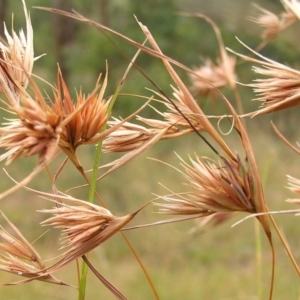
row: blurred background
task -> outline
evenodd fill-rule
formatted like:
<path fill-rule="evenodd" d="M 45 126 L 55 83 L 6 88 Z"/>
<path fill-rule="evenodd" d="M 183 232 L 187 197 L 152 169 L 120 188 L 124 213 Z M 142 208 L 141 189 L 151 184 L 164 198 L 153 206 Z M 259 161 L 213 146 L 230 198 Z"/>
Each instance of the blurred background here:
<path fill-rule="evenodd" d="M 136 49 L 111 34 L 105 35 L 92 26 L 38 9 L 33 6 L 45 6 L 69 11 L 74 10 L 139 42 L 145 39 L 133 15 L 148 27 L 165 54 L 191 68 L 200 66 L 205 58 L 211 58 L 214 62 L 219 53 L 219 47 L 213 30 L 203 19 L 181 16 L 181 12 L 204 13 L 218 24 L 226 46 L 240 53 L 250 53 L 236 40 L 236 36 L 253 49 L 261 43 L 261 28 L 248 19 L 261 13 L 249 1 L 245 0 L 150 0 L 84 0 L 27 0 L 26 4 L 30 12 L 34 33 L 35 55 L 47 54 L 35 62 L 34 73 L 54 85 L 59 64 L 70 91 L 75 94 L 80 88 L 86 93 L 92 91 L 100 73 L 105 74 L 107 60 L 109 79 L 107 96 L 114 92 Z M 255 224 L 251 219 L 231 229 L 232 224 L 244 215 L 236 215 L 218 226 L 198 229 L 195 221 L 167 225 L 134 230 L 126 233 L 147 269 L 162 299 L 267 299 L 269 285 L 271 260 L 270 250 L 265 237 L 261 234 L 263 265 L 257 271 Z M 179 163 L 174 151 L 186 160 L 194 154 L 212 157 L 211 151 L 194 133 L 171 141 L 162 141 L 135 160 L 98 183 L 97 189 L 114 215 L 126 215 L 153 198 L 155 194 L 167 194 L 166 190 L 160 186 L 159 182 L 171 189 L 185 190 L 179 173 L 168 167 L 147 158 L 153 157 L 178 167 Z M 287 197 L 296 197 L 286 189 L 286 174 L 299 178 L 299 157 L 286 147 L 271 129 L 270 120 L 274 121 L 283 134 L 294 144 L 299 140 L 299 108 L 293 108 L 283 112 L 247 120 L 247 127 L 261 173 L 268 207 L 272 210 L 298 208 L 284 202 Z M 90 257 L 97 269 L 123 292 L 130 299 L 154 299 L 143 273 L 120 235 L 116 235 L 92 252 Z M 46 217 L 35 211 L 52 205 L 23 189 L 1 201 L 1 208 L 30 241 L 38 240 L 34 244 L 46 259 L 57 255 L 59 231 L 48 232 L 39 238 L 47 230 L 38 225 Z M 260 52 L 264 55 L 299 70 L 299 21 L 283 32 Z M 37 282 L 0 289 L 0 299 L 77 299 L 76 290 Z M 300 299 L 298 278 L 276 236 L 277 260 L 274 299 Z M 142 53 L 136 62 L 150 78 L 166 93 L 171 96 L 170 84 L 174 84 L 159 60 Z M 26 26 L 21 0 L 0 0 L 0 32 L 3 37 L 3 20 L 10 32 L 13 14 L 13 26 L 16 31 Z M 276 218 L 296 258 L 300 262 L 298 218 L 293 215 L 283 215 Z M 124 92 L 149 96 L 153 93 L 144 88 L 156 89 L 139 71 L 133 69 L 125 82 Z M 120 96 L 112 113 L 115 117 L 128 115 L 141 105 L 141 99 Z M 9 173 L 18 180 L 24 178 L 36 164 L 36 158 L 25 158 L 7 167 Z M 86 299 L 115 299 L 90 272 Z M 58 188 L 63 191 L 84 182 L 70 164 L 59 177 Z M 199 103 L 207 114 L 226 114 L 227 110 L 221 100 L 199 97 Z M 258 109 L 259 103 L 252 101 L 255 97 L 250 87 L 238 86 L 245 113 Z M 236 72 L 240 83 L 250 83 L 255 78 L 251 68 L 252 64 L 238 60 Z M 144 224 L 160 220 L 165 217 L 157 214 L 157 209 L 149 206 L 139 214 L 132 224 Z M 94 146 L 79 149 L 79 156 L 84 167 L 89 170 L 93 164 Z M 76 285 L 76 267 L 74 263 L 57 273 L 57 277 Z M 51 191 L 51 185 L 45 171 L 29 185 L 38 190 Z M 261 0 L 256 3 L 276 14 L 283 10 L 281 1 Z M 244 155 L 237 133 L 224 138 L 243 159 Z M 75 197 L 86 200 L 88 193 L 87 187 L 70 192 Z M 1 190 L 7 189 L 13 183 L 3 174 L 0 184 Z M 190 76 L 180 69 L 176 69 L 187 86 L 191 86 Z M 1 283 L 20 279 L 0 272 Z M 63 155 L 50 165 L 53 175 L 63 160 Z M 120 155 L 114 154 L 103 154 L 102 163 L 111 161 Z M 148 117 L 157 117 L 150 108 L 141 114 Z M 43 90 L 51 95 L 51 89 L 37 79 Z M 222 92 L 231 100 L 233 96 L 231 91 L 225 88 Z M 230 126 L 224 120 L 220 126 L 226 132 Z"/>

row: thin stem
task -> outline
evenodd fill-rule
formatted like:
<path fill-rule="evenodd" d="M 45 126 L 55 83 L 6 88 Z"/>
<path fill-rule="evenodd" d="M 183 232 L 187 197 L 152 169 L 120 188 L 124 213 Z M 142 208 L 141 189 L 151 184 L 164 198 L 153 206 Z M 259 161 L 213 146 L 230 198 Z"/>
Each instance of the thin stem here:
<path fill-rule="evenodd" d="M 147 271 L 145 267 L 140 259 L 138 255 L 132 246 L 125 234 L 126 233 L 120 232 L 125 241 L 133 254 L 135 258 L 138 262 L 143 271 L 143 272 L 147 279 L 153 293 L 156 300 L 158 300 L 160 299 L 155 287 L 152 280 Z"/>
<path fill-rule="evenodd" d="M 102 142 L 99 142 L 96 150 L 93 169 L 91 180 L 89 183 L 89 181 L 85 175 L 84 171 L 80 172 L 90 185 L 89 191 L 88 202 L 92 203 L 95 201 L 93 201 L 96 189 L 97 172 L 100 161 L 102 146 Z M 88 267 L 85 261 L 83 261 L 82 264 L 81 274 L 79 288 L 79 293 L 78 300 L 84 300 L 85 298 L 86 284 L 87 277 Z"/>
<path fill-rule="evenodd" d="M 272 262 L 271 279 L 271 283 L 269 295 L 269 300 L 272 300 L 274 286 L 275 270 L 275 251 L 273 243 L 271 236 L 272 235 L 268 235 L 268 237 L 271 249 L 272 255 Z"/>
<path fill-rule="evenodd" d="M 127 300 L 127 298 L 116 288 L 104 277 L 98 272 L 90 262 L 86 256 L 87 255 L 83 255 L 82 258 L 84 262 L 88 265 L 91 270 L 101 281 L 117 298 L 121 300 Z"/>
<path fill-rule="evenodd" d="M 291 253 L 290 249 L 281 233 L 272 215 L 270 215 L 270 218 L 273 225 L 284 247 L 287 253 L 287 254 L 291 261 L 299 277 L 300 277 L 300 270 L 298 265 L 296 261 L 293 256 L 292 251 Z"/>
<path fill-rule="evenodd" d="M 260 224 L 254 219 L 255 238 L 256 244 L 256 254 L 257 274 L 257 289 L 258 299 L 262 299 L 262 281 L 263 283 L 262 276 L 262 250 L 261 237 Z"/>
<path fill-rule="evenodd" d="M 239 115 L 243 115 L 244 113 L 244 111 L 241 99 L 240 94 L 238 90 L 237 85 L 235 85 L 232 89 L 234 93 L 235 101 L 236 101 L 237 109 Z M 243 123 L 244 127 L 245 126 L 245 122 L 244 119 L 241 119 Z"/>

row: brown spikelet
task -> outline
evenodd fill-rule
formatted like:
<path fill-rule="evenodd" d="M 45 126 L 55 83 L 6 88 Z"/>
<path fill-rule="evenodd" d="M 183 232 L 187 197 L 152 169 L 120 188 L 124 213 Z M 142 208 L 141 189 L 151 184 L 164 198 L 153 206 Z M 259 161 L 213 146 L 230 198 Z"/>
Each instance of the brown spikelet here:
<path fill-rule="evenodd" d="M 155 109 L 156 112 L 164 118 L 164 120 L 144 118 L 139 116 L 136 117 L 136 119 L 150 128 L 144 126 L 126 122 L 118 129 L 107 136 L 103 143 L 104 151 L 109 152 L 120 152 L 133 150 L 139 147 L 156 135 L 163 131 L 164 129 L 165 133 L 161 135 L 161 140 L 166 140 L 182 136 L 195 130 L 202 131 L 204 126 L 201 123 L 201 118 L 189 108 L 187 104 L 182 100 L 183 96 L 182 91 L 173 88 L 174 92 L 172 102 L 177 106 L 178 110 L 173 106 L 165 96 L 159 93 L 155 92 L 154 93 L 161 98 L 163 103 L 167 108 L 167 112 L 162 112 Z M 113 121 L 107 122 L 111 126 L 115 126 L 121 122 L 120 120 L 114 118 Z M 187 118 L 182 117 L 183 113 Z M 192 123 L 194 128 L 190 127 Z M 181 114 L 177 111 L 180 109 Z M 187 119 L 191 122 L 190 123 L 186 121 Z"/>
<path fill-rule="evenodd" d="M 181 160 L 184 171 L 182 173 L 187 181 L 187 185 L 191 188 L 191 191 L 184 193 L 170 195 L 160 197 L 169 203 L 163 204 L 159 203 L 155 203 L 161 207 L 161 212 L 169 214 L 183 215 L 187 215 L 191 214 L 203 217 L 219 212 L 235 212 L 240 211 L 252 213 L 255 212 L 255 208 L 252 197 L 251 190 L 251 177 L 237 156 L 236 162 L 223 159 L 222 163 L 217 163 L 210 160 L 205 161 L 203 158 L 196 156 L 196 160 L 190 159 L 191 165 Z"/>
<path fill-rule="evenodd" d="M 277 15 L 263 8 L 256 4 L 255 3 L 255 7 L 262 13 L 257 17 L 250 17 L 249 20 L 253 21 L 262 27 L 263 31 L 261 35 L 262 39 L 268 42 L 272 40 L 277 37 L 280 32 L 293 24 L 297 19 L 296 15 L 292 9 L 285 5 L 286 10 L 279 15 Z M 283 3 L 288 1 L 284 0 Z"/>
<path fill-rule="evenodd" d="M 262 102 L 261 108 L 256 112 L 248 114 L 247 116 L 252 116 L 265 114 L 289 108 L 300 104 L 300 95 L 299 91 L 300 85 L 300 72 L 275 61 L 265 57 L 248 47 L 240 41 L 244 46 L 260 58 L 261 59 L 255 59 L 249 56 L 244 55 L 231 51 L 245 60 L 261 65 L 259 66 L 254 66 L 253 71 L 258 74 L 266 76 L 266 78 L 255 79 L 253 84 L 248 84 L 246 85 L 252 87 L 257 96 L 256 100 Z"/>
<path fill-rule="evenodd" d="M 33 41 L 33 31 L 29 14 L 26 8 L 25 1 L 22 0 L 23 4 L 26 22 L 26 35 L 22 29 L 21 29 L 18 36 L 13 29 L 13 27 L 10 35 L 4 23 L 4 32 L 7 40 L 7 44 L 0 41 L 0 92 L 3 92 L 6 96 L 11 105 L 19 103 L 19 90 L 27 87 L 32 70 L 34 61 L 39 58 L 34 58 Z"/>
<path fill-rule="evenodd" d="M 11 111 L 18 116 L 18 119 L 10 119 L 0 127 L 0 147 L 4 148 L 8 151 L 0 156 L 0 160 L 8 159 L 7 160 L 6 164 L 9 164 L 20 156 L 30 156 L 38 154 L 40 158 L 40 162 L 51 159 L 57 150 L 57 143 L 62 130 L 60 123 L 62 118 L 47 106 L 43 99 L 36 99 L 32 98 L 25 92 L 20 94 L 20 105 L 18 105 L 11 107 Z"/>
<path fill-rule="evenodd" d="M 235 68 L 236 62 L 235 58 L 228 56 L 227 65 L 221 60 L 217 60 L 217 64 L 214 64 L 210 59 L 206 59 L 203 65 L 194 69 L 194 73 L 191 73 L 190 75 L 192 82 L 192 90 L 196 93 L 200 94 L 202 96 L 209 96 L 213 97 L 216 93 L 216 88 L 220 89 L 221 88 L 229 85 L 228 76 L 227 74 L 229 69 L 232 78 L 236 78 L 235 73 Z"/>
<path fill-rule="evenodd" d="M 0 284 L 1 286 L 24 283 L 34 279 L 56 284 L 66 285 L 62 282 L 50 274 L 45 274 L 45 266 L 43 261 L 38 252 L 34 248 L 26 239 L 21 233 L 10 221 L 4 214 L 3 212 L 0 212 L 2 216 L 7 222 L 17 237 L 14 236 L 9 233 L 0 225 L 0 240 L 3 240 L 0 244 L 0 249 L 6 253 L 4 254 L 0 254 L 0 270 L 28 278 L 29 279 L 21 281 L 14 283 L 8 283 Z"/>
<path fill-rule="evenodd" d="M 60 260 L 52 266 L 47 269 L 50 272 L 54 271 L 89 252 L 98 246 L 117 232 L 132 219 L 137 214 L 139 210 L 133 213 L 123 217 L 117 217 L 111 214 L 110 211 L 102 207 L 83 201 L 69 197 L 63 197 L 63 200 L 71 203 L 71 206 L 64 203 L 58 203 L 59 205 L 53 209 L 43 210 L 40 212 L 53 214 L 53 216 L 42 222 L 42 225 L 52 226 L 56 228 L 62 228 L 62 248 L 69 248 L 61 256 Z M 58 198 L 57 194 L 52 197 Z"/>
<path fill-rule="evenodd" d="M 99 133 L 101 129 L 106 123 L 108 116 L 107 108 L 108 110 L 109 101 L 105 101 L 104 94 L 107 83 L 107 74 L 99 93 L 101 75 L 99 78 L 93 92 L 87 96 L 80 91 L 77 95 L 76 100 L 73 102 L 68 89 L 59 70 L 58 79 L 58 87 L 56 92 L 55 90 L 55 100 L 51 108 L 66 117 L 74 114 L 73 118 L 66 125 L 61 136 L 61 146 L 66 145 L 70 148 L 76 149 L 79 146 L 83 144 L 92 144 L 97 142 Z M 77 110 L 76 114 L 73 113 Z"/>

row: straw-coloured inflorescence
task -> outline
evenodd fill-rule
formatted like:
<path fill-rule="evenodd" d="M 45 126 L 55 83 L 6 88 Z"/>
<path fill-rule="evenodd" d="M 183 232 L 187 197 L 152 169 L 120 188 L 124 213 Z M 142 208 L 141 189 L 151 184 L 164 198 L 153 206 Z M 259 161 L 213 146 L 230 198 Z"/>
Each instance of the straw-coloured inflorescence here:
<path fill-rule="evenodd" d="M 20 96 L 20 105 L 15 105 L 10 108 L 12 113 L 18 116 L 18 119 L 14 119 L 8 120 L 0 130 L 1 135 L 0 140 L 0 146 L 9 150 L 0 157 L 3 159 L 8 158 L 8 164 L 21 155 L 29 156 L 39 154 L 44 159 L 52 147 L 58 146 L 70 155 L 74 153 L 77 147 L 83 144 L 94 144 L 102 138 L 101 129 L 106 123 L 108 116 L 107 109 L 110 102 L 103 99 L 103 94 L 105 90 L 105 84 L 98 93 L 99 86 L 97 82 L 96 90 L 87 97 L 80 92 L 77 96 L 74 104 L 60 73 L 58 76 L 59 84 L 58 88 L 54 90 L 54 100 L 47 103 L 41 94 L 37 91 L 33 98 L 23 90 Z"/>
<path fill-rule="evenodd" d="M 1 270 L 20 276 L 28 278 L 29 279 L 22 281 L 25 282 L 32 280 L 39 280 L 51 283 L 60 284 L 64 284 L 63 282 L 57 279 L 52 275 L 47 273 L 45 269 L 45 265 L 42 259 L 39 254 L 34 248 L 14 225 L 10 221 L 1 211 L 1 216 L 5 219 L 16 236 L 14 236 L 6 231 L 1 225 L 0 228 L 0 250 L 4 251 L 4 254 L 0 254 L 0 270 Z M 6 283 L 0 285 L 10 285 L 13 283 Z M 14 284 L 22 283 L 23 282 L 18 282 Z"/>
<path fill-rule="evenodd" d="M 191 73 L 190 75 L 192 82 L 192 89 L 195 93 L 199 93 L 201 97 L 202 96 L 213 96 L 216 92 L 216 88 L 219 89 L 230 85 L 229 77 L 228 76 L 228 72 L 230 72 L 230 78 L 236 79 L 235 71 L 236 63 L 236 58 L 228 56 L 227 61 L 221 60 L 217 60 L 217 64 L 214 64 L 210 59 L 206 59 L 203 65 L 194 69 L 194 73 Z"/>
<path fill-rule="evenodd" d="M 6 152 L 0 156 L 1 160 L 7 159 L 7 164 L 9 164 L 20 156 L 30 156 L 38 154 L 41 162 L 52 159 L 57 149 L 59 137 L 62 132 L 61 122 L 63 117 L 57 114 L 45 103 L 43 99 L 35 99 L 30 97 L 27 93 L 24 92 L 20 94 L 20 105 L 11 107 L 12 114 L 17 115 L 18 119 L 10 119 L 0 127 L 0 147 L 6 149 Z"/>
<path fill-rule="evenodd" d="M 107 73 L 102 85 L 100 85 L 101 76 L 99 77 L 94 90 L 87 96 L 81 92 L 77 93 L 75 101 L 72 98 L 59 70 L 57 88 L 54 92 L 54 100 L 51 107 L 57 114 L 61 116 L 63 120 L 69 119 L 67 123 L 65 120 L 59 139 L 58 144 L 61 148 L 75 164 L 77 163 L 76 150 L 80 145 L 87 144 L 95 144 L 105 137 L 102 130 L 106 124 L 108 117 L 108 109 L 110 101 L 103 98 L 107 83 Z"/>
<path fill-rule="evenodd" d="M 297 16 L 294 12 L 294 4 L 291 8 L 285 4 L 285 10 L 279 15 L 273 13 L 263 8 L 258 5 L 255 5 L 256 8 L 261 11 L 261 15 L 257 17 L 250 17 L 249 19 L 254 22 L 261 26 L 263 30 L 261 35 L 262 39 L 268 42 L 272 40 L 277 37 L 280 32 L 293 24 L 297 20 Z M 283 3 L 290 1 L 282 1 Z"/>
<path fill-rule="evenodd" d="M 239 159 L 235 162 L 224 159 L 219 163 L 214 162 L 210 160 L 205 161 L 203 158 L 196 156 L 196 160 L 190 159 L 191 164 L 186 163 L 181 158 L 182 166 L 185 172 L 181 172 L 184 176 L 186 180 L 186 184 L 191 190 L 183 193 L 174 193 L 173 195 L 161 196 L 160 198 L 168 202 L 166 203 L 155 203 L 161 207 L 160 211 L 167 214 L 186 215 L 195 215 L 203 217 L 209 215 L 219 212 L 236 212 L 238 211 L 252 213 L 256 211 L 255 205 L 253 199 L 251 177 Z"/>
<path fill-rule="evenodd" d="M 121 152 L 133 150 L 141 146 L 155 136 L 163 132 L 161 135 L 160 140 L 166 140 L 182 136 L 195 130 L 203 131 L 204 127 L 198 114 L 192 110 L 194 107 L 189 107 L 188 103 L 184 102 L 183 98 L 184 96 L 180 90 L 173 88 L 174 90 L 172 102 L 164 95 L 156 93 L 162 100 L 157 100 L 164 104 L 167 108 L 167 112 L 163 112 L 156 109 L 155 110 L 159 115 L 163 117 L 164 120 L 144 118 L 137 115 L 136 119 L 147 126 L 143 126 L 128 122 L 121 124 L 123 125 L 107 136 L 103 143 L 103 149 L 107 152 Z M 111 121 L 107 121 L 110 126 L 117 126 L 122 121 L 115 118 Z"/>
<path fill-rule="evenodd" d="M 10 35 L 4 23 L 5 32 L 5 36 L 7 40 L 7 44 L 0 41 L 0 92 L 4 93 L 11 105 L 18 104 L 19 100 L 18 95 L 20 89 L 27 87 L 32 70 L 34 61 L 38 58 L 34 58 L 33 39 L 33 31 L 29 14 L 27 11 L 24 0 L 22 0 L 23 4 L 26 21 L 26 35 L 22 29 L 21 29 L 18 36 L 13 29 Z"/>
<path fill-rule="evenodd" d="M 261 108 L 257 111 L 250 114 L 252 116 L 270 113 L 292 107 L 300 104 L 300 95 L 299 91 L 300 85 L 300 72 L 261 55 L 246 46 L 250 50 L 261 59 L 257 59 L 231 51 L 243 59 L 261 65 L 259 66 L 254 66 L 253 71 L 258 74 L 266 76 L 266 78 L 255 79 L 253 83 L 246 85 L 252 87 L 257 96 L 256 100 L 262 102 Z"/>
<path fill-rule="evenodd" d="M 66 203 L 57 202 L 57 206 L 52 209 L 44 209 L 40 212 L 53 214 L 53 216 L 42 222 L 42 225 L 52 226 L 53 227 L 62 229 L 62 248 L 69 248 L 61 255 L 61 259 L 51 267 L 48 268 L 48 271 L 53 271 L 86 254 L 98 246 L 117 232 L 121 230 L 122 227 L 132 220 L 139 210 L 123 217 L 119 217 L 112 215 L 110 211 L 100 206 L 67 196 L 60 197 L 54 194 L 52 198 L 59 198 Z M 66 204 L 67 201 L 71 204 Z"/>

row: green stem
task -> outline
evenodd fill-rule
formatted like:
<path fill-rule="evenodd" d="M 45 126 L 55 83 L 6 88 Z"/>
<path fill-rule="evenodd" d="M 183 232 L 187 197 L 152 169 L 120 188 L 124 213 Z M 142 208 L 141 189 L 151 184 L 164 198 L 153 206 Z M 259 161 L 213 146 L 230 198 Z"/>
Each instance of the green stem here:
<path fill-rule="evenodd" d="M 102 142 L 99 142 L 97 146 L 94 162 L 92 177 L 90 183 L 89 193 L 88 198 L 88 202 L 93 203 L 96 186 L 97 174 L 98 168 L 100 161 L 102 145 Z M 87 265 L 83 260 L 82 265 L 81 274 L 79 286 L 79 293 L 78 300 L 83 300 L 85 299 L 86 285 L 87 279 L 88 267 Z M 88 256 L 87 253 L 86 256 Z"/>

